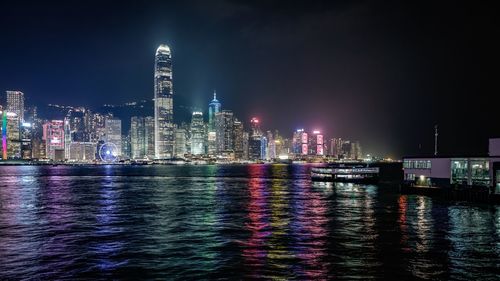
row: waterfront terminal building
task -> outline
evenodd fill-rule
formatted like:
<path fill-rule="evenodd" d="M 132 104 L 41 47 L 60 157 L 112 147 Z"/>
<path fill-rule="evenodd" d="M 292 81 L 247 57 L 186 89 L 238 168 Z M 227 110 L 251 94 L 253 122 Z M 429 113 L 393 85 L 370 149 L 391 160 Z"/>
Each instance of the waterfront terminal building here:
<path fill-rule="evenodd" d="M 439 187 L 443 188 L 452 187 L 482 187 L 489 188 L 493 193 L 500 194 L 500 138 L 489 139 L 489 152 L 487 156 L 459 156 L 451 157 L 443 156 L 421 157 L 403 157 L 404 183 L 411 186 L 434 187 Z"/>

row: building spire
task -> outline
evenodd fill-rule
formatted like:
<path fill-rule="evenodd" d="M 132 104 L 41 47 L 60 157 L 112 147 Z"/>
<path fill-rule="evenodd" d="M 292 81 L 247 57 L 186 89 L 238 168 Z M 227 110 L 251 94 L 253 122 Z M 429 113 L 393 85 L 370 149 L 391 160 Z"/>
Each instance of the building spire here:
<path fill-rule="evenodd" d="M 214 98 L 212 99 L 216 100 L 216 90 L 214 88 Z"/>

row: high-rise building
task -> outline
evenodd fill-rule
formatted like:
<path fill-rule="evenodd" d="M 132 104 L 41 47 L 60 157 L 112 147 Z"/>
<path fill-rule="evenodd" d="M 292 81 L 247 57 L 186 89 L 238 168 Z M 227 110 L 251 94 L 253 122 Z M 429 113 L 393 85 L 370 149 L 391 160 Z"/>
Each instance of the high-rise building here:
<path fill-rule="evenodd" d="M 343 140 L 340 138 L 332 138 L 330 141 L 330 153 L 329 151 L 330 156 L 332 156 L 338 159 L 342 158 L 342 152 Z"/>
<path fill-rule="evenodd" d="M 170 48 L 166 45 L 160 45 L 156 51 L 155 59 L 154 82 L 154 107 L 155 129 L 155 159 L 161 159 L 172 158 L 174 155 L 174 134 L 173 111 L 173 91 L 172 68 L 172 60 Z"/>
<path fill-rule="evenodd" d="M 249 133 L 247 132 L 243 132 L 242 146 L 243 148 L 243 155 L 242 159 L 244 160 L 248 160 L 249 158 Z"/>
<path fill-rule="evenodd" d="M 144 121 L 144 117 L 139 117 L 133 116 L 135 117 L 131 117 L 130 137 L 131 149 L 131 159 L 141 159 L 145 157 L 145 150 Z"/>
<path fill-rule="evenodd" d="M 214 94 L 213 99 L 209 104 L 208 113 L 208 119 L 207 142 L 207 152 L 210 156 L 215 154 L 217 150 L 216 137 L 216 132 L 215 115 L 221 111 L 221 103 L 217 100 L 216 96 L 216 92 L 214 90 Z"/>
<path fill-rule="evenodd" d="M 126 134 L 128 135 L 122 135 L 122 139 L 121 137 L 122 143 L 122 157 L 125 159 L 130 159 L 131 157 L 131 151 L 130 138 L 130 134 Z"/>
<path fill-rule="evenodd" d="M 145 148 L 145 154 L 146 158 L 150 159 L 154 159 L 155 155 L 155 138 L 154 140 L 155 134 L 154 135 L 155 125 L 154 117 L 150 116 L 148 116 L 144 118 L 144 126 Z"/>
<path fill-rule="evenodd" d="M 33 128 L 32 123 L 23 122 L 21 125 L 20 129 L 21 141 L 21 158 L 27 160 L 31 159 L 32 157 L 32 142 Z"/>
<path fill-rule="evenodd" d="M 24 96 L 23 92 L 17 91 L 6 91 L 6 111 L 9 112 L 15 113 L 18 117 L 20 122 L 24 122 Z"/>
<path fill-rule="evenodd" d="M 267 131 L 266 133 L 267 137 L 267 151 L 266 160 L 276 159 L 276 145 L 274 137 L 272 132 L 271 131 Z"/>
<path fill-rule="evenodd" d="M 154 159 L 154 117 L 137 117 L 135 116 L 131 118 L 130 139 L 130 157 L 133 159 L 145 159 L 143 158 Z"/>
<path fill-rule="evenodd" d="M 258 118 L 254 117 L 253 117 L 250 122 L 251 124 L 251 136 L 262 136 L 262 132 L 260 128 L 260 122 Z"/>
<path fill-rule="evenodd" d="M 261 160 L 264 160 L 269 159 L 268 156 L 268 140 L 266 136 L 262 136 L 261 139 Z"/>
<path fill-rule="evenodd" d="M 187 153 L 187 132 L 185 128 L 181 127 L 179 128 L 175 128 L 174 130 L 175 140 L 174 151 L 174 155 L 175 157 L 184 158 L 186 153 Z"/>
<path fill-rule="evenodd" d="M 234 119 L 233 112 L 229 110 L 223 110 L 220 112 L 215 114 L 216 134 L 217 153 L 220 155 L 228 155 L 234 152 L 234 131 L 233 133 Z"/>
<path fill-rule="evenodd" d="M 309 135 L 308 145 L 309 151 L 309 155 L 313 155 L 320 156 L 324 155 L 324 147 L 323 134 L 318 130 L 314 130 L 312 134 Z"/>
<path fill-rule="evenodd" d="M 48 122 L 43 125 L 43 140 L 45 140 L 46 146 L 46 158 L 53 160 L 60 161 L 64 160 L 64 147 L 65 149 L 64 140 L 64 120 L 53 120 Z"/>
<path fill-rule="evenodd" d="M 200 155 L 205 154 L 205 137 L 204 130 L 205 132 L 203 117 L 203 113 L 196 111 L 192 113 L 191 126 L 190 124 L 191 136 L 191 155 Z"/>
<path fill-rule="evenodd" d="M 243 159 L 244 155 L 244 138 L 243 123 L 239 120 L 236 118 L 234 118 L 233 129 L 234 149 L 235 154 L 235 158 L 240 160 Z"/>
<path fill-rule="evenodd" d="M 122 141 L 121 136 L 122 138 L 121 127 L 121 120 L 115 117 L 109 116 L 107 116 L 105 120 L 105 141 L 109 143 L 113 143 L 116 147 L 116 156 L 121 156 L 122 152 Z"/>
<path fill-rule="evenodd" d="M 250 122 L 251 126 L 251 132 L 249 133 L 248 150 L 248 159 L 253 161 L 262 159 L 263 156 L 262 151 L 263 142 L 262 137 L 262 133 L 260 129 L 260 123 L 259 119 L 254 117 L 255 118 L 252 118 Z"/>
<path fill-rule="evenodd" d="M 92 142 L 72 142 L 69 147 L 69 151 L 70 149 L 69 155 L 70 155 L 68 159 L 73 161 L 90 162 L 95 161 L 96 157 L 97 144 Z"/>
<path fill-rule="evenodd" d="M 351 150 L 352 152 L 351 145 L 351 141 L 347 140 L 343 140 L 342 143 L 340 157 L 340 159 L 347 159 L 345 158 L 351 159 Z"/>
<path fill-rule="evenodd" d="M 350 152 L 349 157 L 351 159 L 358 160 L 363 158 L 362 155 L 361 146 L 359 142 L 360 141 L 353 142 L 355 141 L 351 142 Z"/>
<path fill-rule="evenodd" d="M 2 139 L 2 159 L 21 159 L 21 150 L 20 129 L 19 118 L 16 113 L 12 112 L 8 112 L 5 110 L 0 112 L 1 120 L 0 128 Z"/>
<path fill-rule="evenodd" d="M 71 139 L 72 134 L 70 126 L 70 119 L 71 118 L 68 117 L 64 118 L 64 140 L 65 148 L 64 146 L 65 155 L 65 159 L 70 159 L 70 146 L 72 142 L 72 137 Z"/>
<path fill-rule="evenodd" d="M 303 155 L 307 155 L 309 152 L 308 147 L 309 147 L 308 143 L 309 143 L 308 135 L 305 131 L 304 129 L 298 129 L 294 132 L 293 139 L 293 152 L 296 156 Z"/>

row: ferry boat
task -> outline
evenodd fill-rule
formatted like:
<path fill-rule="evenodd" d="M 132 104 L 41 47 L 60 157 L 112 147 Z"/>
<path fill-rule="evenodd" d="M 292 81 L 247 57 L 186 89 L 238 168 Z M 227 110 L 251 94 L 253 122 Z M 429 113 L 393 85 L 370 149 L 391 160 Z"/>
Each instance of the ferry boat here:
<path fill-rule="evenodd" d="M 314 181 L 324 181 L 345 182 L 368 183 L 374 183 L 378 182 L 379 176 L 379 167 L 371 167 L 367 164 L 361 163 L 335 163 L 327 166 L 321 167 L 316 167 L 312 168 L 311 173 L 311 179 Z"/>

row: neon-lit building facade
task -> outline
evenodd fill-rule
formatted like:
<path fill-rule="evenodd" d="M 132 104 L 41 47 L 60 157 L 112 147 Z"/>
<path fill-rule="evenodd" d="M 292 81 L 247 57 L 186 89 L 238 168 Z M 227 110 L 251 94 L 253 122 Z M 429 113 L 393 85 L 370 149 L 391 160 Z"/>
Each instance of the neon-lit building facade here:
<path fill-rule="evenodd" d="M 4 112 L 1 112 L 2 122 L 1 126 L 2 146 L 2 159 L 5 160 L 7 159 L 7 115 L 6 111 L 2 111 Z"/>
<path fill-rule="evenodd" d="M 18 115 L 16 113 L 4 111 L 0 111 L 1 121 L 1 125 L 2 147 L 2 160 L 13 159 L 20 159 L 21 157 L 20 124 Z"/>
<path fill-rule="evenodd" d="M 174 134 L 173 111 L 173 91 L 172 68 L 172 60 L 170 48 L 166 45 L 161 44 L 156 51 L 155 60 L 154 83 L 154 107 L 155 129 L 155 159 L 166 159 L 174 157 Z"/>
<path fill-rule="evenodd" d="M 55 160 L 59 160 L 61 152 L 64 157 L 64 151 L 65 147 L 64 142 L 64 120 L 53 120 L 48 122 L 43 125 L 43 138 L 46 143 L 46 155 L 48 159 Z"/>
<path fill-rule="evenodd" d="M 309 150 L 309 155 L 313 155 L 320 156 L 324 155 L 324 141 L 323 134 L 318 130 L 314 130 L 312 134 L 309 137 L 309 144 L 308 142 Z"/>

